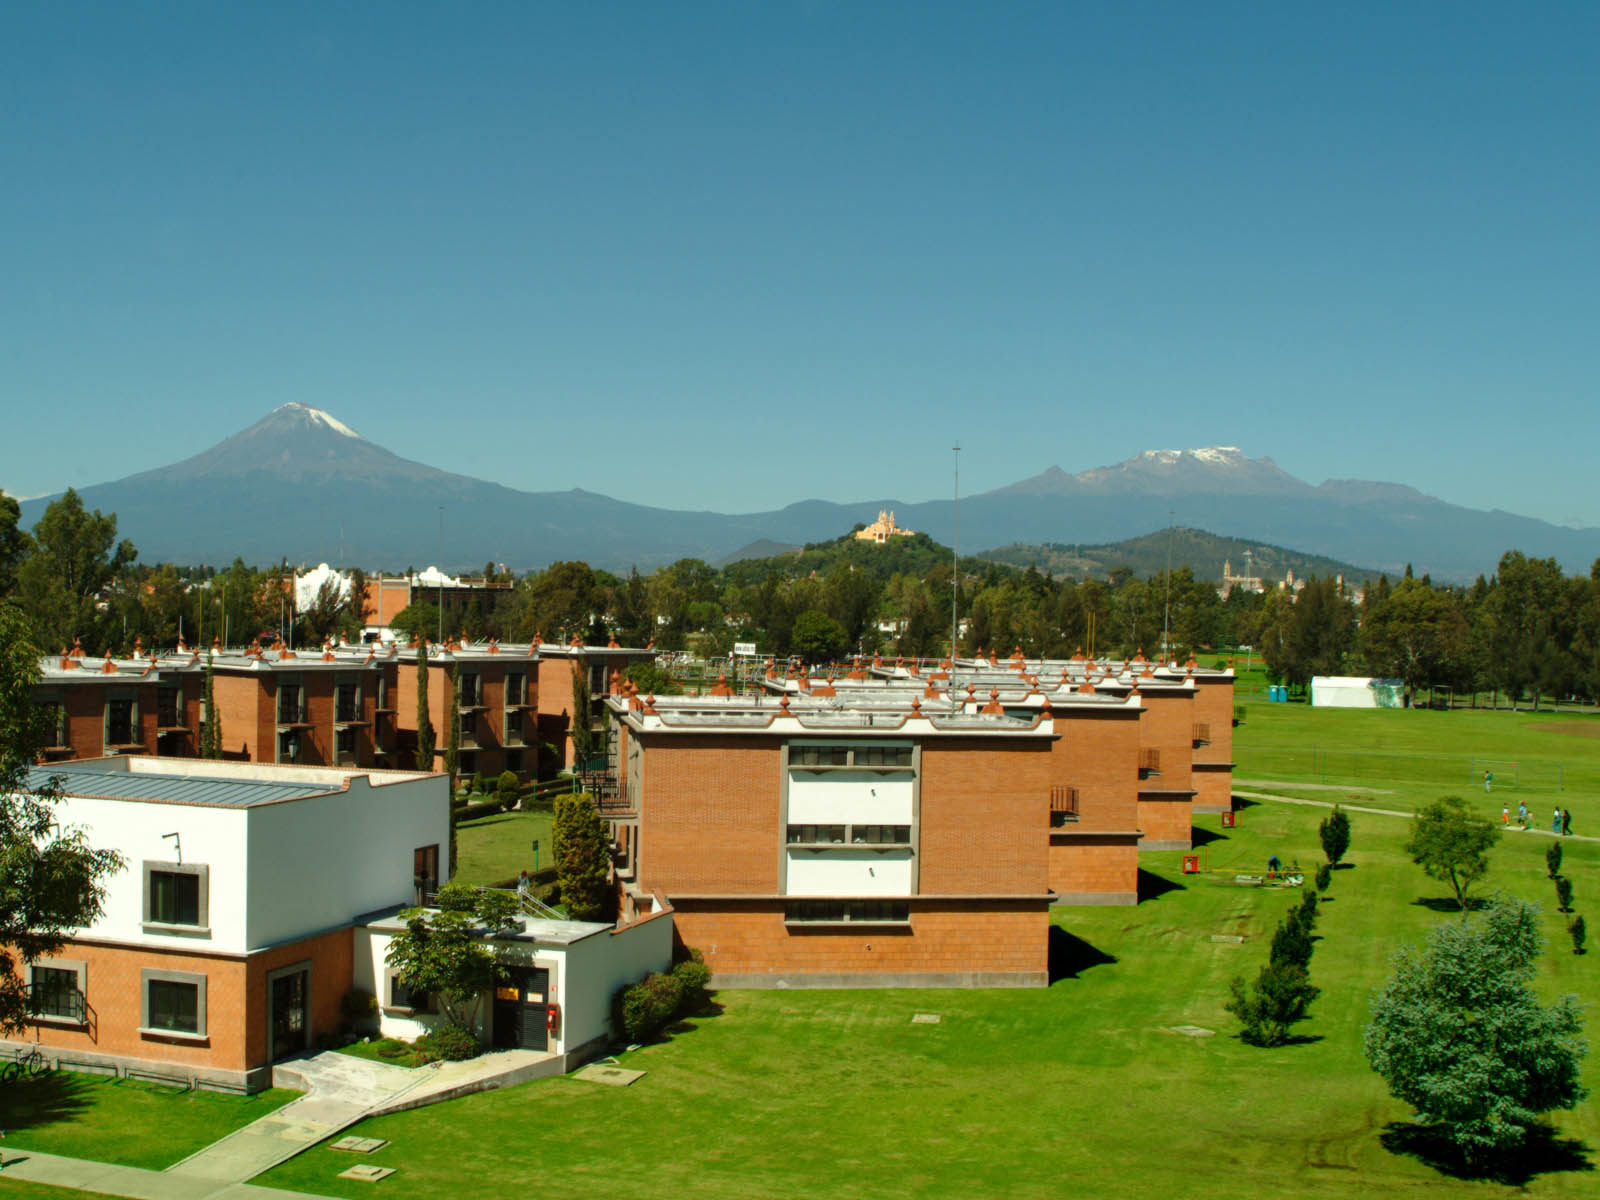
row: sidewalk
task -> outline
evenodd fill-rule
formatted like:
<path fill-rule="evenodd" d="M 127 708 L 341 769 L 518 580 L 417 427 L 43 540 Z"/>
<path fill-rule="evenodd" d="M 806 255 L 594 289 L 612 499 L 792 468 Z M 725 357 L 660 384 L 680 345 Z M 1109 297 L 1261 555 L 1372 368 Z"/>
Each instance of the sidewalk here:
<path fill-rule="evenodd" d="M 1411 812 L 1315 800 L 1277 795 L 1272 793 L 1242 789 L 1235 787 L 1232 794 L 1239 798 L 1314 807 L 1332 808 L 1337 806 L 1345 811 L 1412 819 L 1416 813 Z M 1513 824 L 1505 829 L 1519 833 L 1525 832 L 1546 837 L 1561 837 L 1576 841 L 1593 842 L 1600 841 L 1600 836 L 1575 834 L 1559 835 L 1535 825 L 1525 831 Z M 1284 784 L 1298 789 L 1311 786 L 1302 784 Z"/>
<path fill-rule="evenodd" d="M 0 1172 L 0 1181 L 17 1180 L 141 1200 L 309 1200 L 327 1200 L 318 1194 L 254 1186 L 240 1182 L 222 1182 L 200 1178 L 175 1178 L 169 1173 L 52 1155 L 30 1150 L 6 1152 L 0 1149 L 4 1167 Z"/>
<path fill-rule="evenodd" d="M 0 1180 L 14 1179 L 144 1200 L 325 1200 L 316 1194 L 254 1186 L 245 1182 L 369 1116 L 435 1103 L 461 1095 L 560 1073 L 562 1056 L 540 1051 L 513 1050 L 488 1053 L 471 1060 L 410 1069 L 331 1052 L 318 1053 L 275 1067 L 273 1084 L 304 1089 L 306 1094 L 160 1172 L 23 1150 L 8 1152 L 0 1142 Z"/>

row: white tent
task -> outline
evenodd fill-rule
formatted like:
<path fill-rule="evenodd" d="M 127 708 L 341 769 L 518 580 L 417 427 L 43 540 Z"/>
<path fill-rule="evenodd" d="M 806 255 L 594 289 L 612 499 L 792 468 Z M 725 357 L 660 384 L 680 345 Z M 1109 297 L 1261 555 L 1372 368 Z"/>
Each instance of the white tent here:
<path fill-rule="evenodd" d="M 1311 702 L 1314 707 L 1381 708 L 1398 708 L 1404 705 L 1404 686 L 1401 680 L 1366 677 L 1316 676 L 1311 680 Z"/>

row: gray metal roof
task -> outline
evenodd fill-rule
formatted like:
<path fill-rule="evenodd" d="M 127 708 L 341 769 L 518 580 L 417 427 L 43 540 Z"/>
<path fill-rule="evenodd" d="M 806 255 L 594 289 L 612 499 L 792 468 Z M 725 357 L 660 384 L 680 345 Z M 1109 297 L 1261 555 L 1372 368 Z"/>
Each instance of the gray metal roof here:
<path fill-rule="evenodd" d="M 340 788 L 311 782 L 284 783 L 187 775 L 145 774 L 86 763 L 31 768 L 27 778 L 28 789 L 43 788 L 51 777 L 60 777 L 63 794 L 219 807 L 239 808 L 336 793 Z"/>

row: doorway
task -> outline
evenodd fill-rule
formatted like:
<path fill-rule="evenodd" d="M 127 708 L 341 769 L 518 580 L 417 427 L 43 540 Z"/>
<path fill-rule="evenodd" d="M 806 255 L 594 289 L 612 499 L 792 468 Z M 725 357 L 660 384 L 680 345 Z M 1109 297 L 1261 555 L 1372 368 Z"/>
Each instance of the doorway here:
<path fill-rule="evenodd" d="M 268 1015 L 270 1060 L 274 1062 L 305 1051 L 309 1047 L 310 1005 L 310 963 L 304 963 L 270 972 L 268 976 Z"/>
<path fill-rule="evenodd" d="M 540 968 L 512 968 L 494 991 L 493 1020 L 493 1043 L 498 1050 L 516 1048 L 546 1050 L 549 1044 L 547 1021 L 549 1002 L 549 970 Z"/>

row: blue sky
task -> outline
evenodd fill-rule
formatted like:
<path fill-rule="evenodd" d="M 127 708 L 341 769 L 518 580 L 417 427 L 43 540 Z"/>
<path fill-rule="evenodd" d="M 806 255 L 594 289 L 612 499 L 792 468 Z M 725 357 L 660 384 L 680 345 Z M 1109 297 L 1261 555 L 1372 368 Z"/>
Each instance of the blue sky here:
<path fill-rule="evenodd" d="M 1076 472 L 1153 448 L 1234 444 L 1314 483 L 1333 476 L 1403 481 L 1454 502 L 1600 526 L 1592 469 L 1599 367 L 1596 5 L 673 4 L 13 4 L 0 12 L 0 355 L 7 435 L 0 447 L 0 486 L 24 496 L 118 477 L 195 453 L 291 399 L 323 408 L 404 456 L 530 490 L 587 489 L 661 506 L 747 511 L 807 499 L 945 496 L 958 441 L 964 494 L 1004 485 L 1055 464 Z"/>

